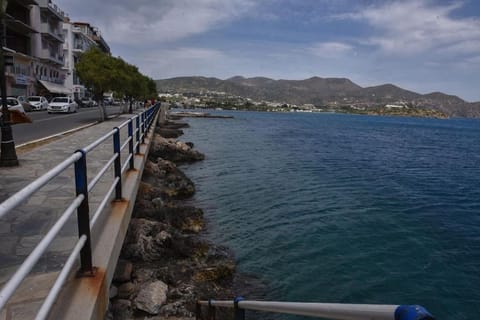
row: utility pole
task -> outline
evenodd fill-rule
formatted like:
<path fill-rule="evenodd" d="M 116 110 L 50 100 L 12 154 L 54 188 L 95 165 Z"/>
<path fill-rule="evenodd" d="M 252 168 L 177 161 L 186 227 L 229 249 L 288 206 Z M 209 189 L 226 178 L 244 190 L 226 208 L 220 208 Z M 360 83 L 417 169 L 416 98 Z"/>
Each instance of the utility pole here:
<path fill-rule="evenodd" d="M 1 46 L 0 55 L 0 86 L 2 110 L 2 118 L 0 119 L 1 133 L 0 160 L 0 167 L 5 167 L 18 166 L 19 164 L 15 148 L 10 120 L 10 115 L 7 104 L 5 69 L 5 55 L 4 49 L 6 46 L 6 9 L 8 4 L 8 0 L 0 0 L 0 42 Z"/>

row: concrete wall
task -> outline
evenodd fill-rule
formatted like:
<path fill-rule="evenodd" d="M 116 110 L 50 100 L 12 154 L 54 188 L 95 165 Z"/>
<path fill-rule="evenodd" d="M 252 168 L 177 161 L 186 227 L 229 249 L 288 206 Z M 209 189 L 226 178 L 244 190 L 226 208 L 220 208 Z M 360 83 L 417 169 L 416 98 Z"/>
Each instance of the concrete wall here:
<path fill-rule="evenodd" d="M 77 277 L 72 273 L 49 315 L 49 319 L 66 319 L 73 320 L 104 319 L 108 307 L 109 297 L 109 289 L 128 227 L 144 167 L 152 139 L 154 126 L 152 126 L 145 140 L 145 144 L 140 146 L 140 154 L 135 156 L 135 170 L 127 171 L 122 180 L 124 201 L 113 201 L 110 207 L 106 208 L 102 214 L 103 219 L 92 232 L 93 261 L 96 268 L 96 274 L 92 277 Z M 158 115 L 153 124 L 157 123 Z"/>

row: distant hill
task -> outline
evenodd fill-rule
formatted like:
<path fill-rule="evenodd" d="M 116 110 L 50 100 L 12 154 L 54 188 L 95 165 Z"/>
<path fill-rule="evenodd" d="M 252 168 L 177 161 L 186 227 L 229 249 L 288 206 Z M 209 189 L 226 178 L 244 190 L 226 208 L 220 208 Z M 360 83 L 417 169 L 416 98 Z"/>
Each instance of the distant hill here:
<path fill-rule="evenodd" d="M 469 103 L 456 96 L 435 92 L 423 95 L 418 93 L 403 89 L 392 84 L 386 84 L 364 88 L 345 78 L 328 78 L 314 77 L 303 80 L 278 80 L 262 77 L 245 78 L 239 75 L 225 80 L 203 77 L 179 77 L 167 79 L 156 80 L 158 92 L 187 92 L 216 91 L 244 97 L 259 101 L 263 100 L 294 104 L 314 104 L 319 106 L 332 105 L 359 105 L 376 106 L 402 102 L 415 107 L 440 111 L 451 117 L 480 117 L 480 102 Z"/>

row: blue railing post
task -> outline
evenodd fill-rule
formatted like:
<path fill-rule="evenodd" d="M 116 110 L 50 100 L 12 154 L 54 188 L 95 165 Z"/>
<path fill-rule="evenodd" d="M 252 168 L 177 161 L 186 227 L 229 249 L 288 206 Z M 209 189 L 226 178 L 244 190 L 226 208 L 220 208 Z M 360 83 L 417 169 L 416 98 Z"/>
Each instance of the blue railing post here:
<path fill-rule="evenodd" d="M 121 169 L 120 148 L 121 148 L 120 141 L 120 128 L 116 127 L 114 128 L 115 132 L 113 136 L 113 146 L 114 154 L 118 154 L 114 162 L 114 172 L 115 178 L 119 178 L 119 179 L 116 186 L 116 199 L 118 200 L 122 199 L 122 190 L 121 173 Z"/>
<path fill-rule="evenodd" d="M 417 305 L 400 305 L 395 311 L 395 320 L 434 320 L 434 318 L 424 307 Z"/>
<path fill-rule="evenodd" d="M 131 119 L 129 119 L 128 128 L 129 144 L 130 165 L 129 169 L 132 170 L 134 169 L 134 146 L 133 127 L 133 120 Z"/>
<path fill-rule="evenodd" d="M 215 306 L 212 305 L 212 303 L 211 299 L 209 299 L 208 304 L 208 308 L 207 319 L 210 320 L 215 320 L 216 315 L 216 311 Z"/>
<path fill-rule="evenodd" d="M 197 299 L 196 305 L 196 309 L 195 320 L 202 320 L 201 309 L 201 305 L 199 301 Z"/>
<path fill-rule="evenodd" d="M 141 125 L 142 129 L 141 142 L 143 145 L 145 142 L 145 130 L 146 112 L 143 112 L 142 115 Z"/>
<path fill-rule="evenodd" d="M 140 116 L 137 116 L 136 119 L 136 150 L 136 154 L 139 154 L 140 152 Z"/>
<path fill-rule="evenodd" d="M 245 310 L 238 307 L 238 303 L 245 299 L 242 297 L 235 297 L 234 300 L 234 320 L 245 320 Z"/>
<path fill-rule="evenodd" d="M 80 275 L 91 276 L 94 274 L 92 259 L 90 228 L 89 206 L 88 195 L 87 167 L 86 162 L 86 152 L 83 150 L 78 150 L 75 152 L 81 152 L 82 157 L 74 163 L 75 177 L 76 195 L 83 195 L 84 198 L 77 210 L 77 220 L 79 237 L 84 235 L 88 238 L 80 252 Z"/>
<path fill-rule="evenodd" d="M 148 110 L 147 113 L 146 129 L 146 131 L 147 133 L 150 126 L 151 114 L 151 110 L 154 108 L 152 108 Z"/>

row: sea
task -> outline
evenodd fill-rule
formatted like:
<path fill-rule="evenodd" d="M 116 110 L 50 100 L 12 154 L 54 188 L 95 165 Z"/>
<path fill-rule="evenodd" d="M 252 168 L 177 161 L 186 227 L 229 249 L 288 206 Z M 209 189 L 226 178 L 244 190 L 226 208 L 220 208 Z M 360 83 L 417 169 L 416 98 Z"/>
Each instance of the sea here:
<path fill-rule="evenodd" d="M 191 202 L 203 209 L 208 225 L 207 236 L 216 243 L 226 245 L 234 251 L 239 272 L 253 275 L 268 285 L 266 300 L 278 301 L 378 304 L 421 304 L 438 319 L 477 319 L 480 312 L 480 119 L 441 119 L 353 115 L 325 113 L 272 113 L 212 110 L 212 114 L 234 116 L 230 119 L 187 118 L 189 125 L 181 139 L 195 143 L 195 148 L 206 155 L 206 160 L 180 167 L 194 181 L 197 191 Z M 274 319 L 305 319 L 301 317 L 282 316 Z"/>

